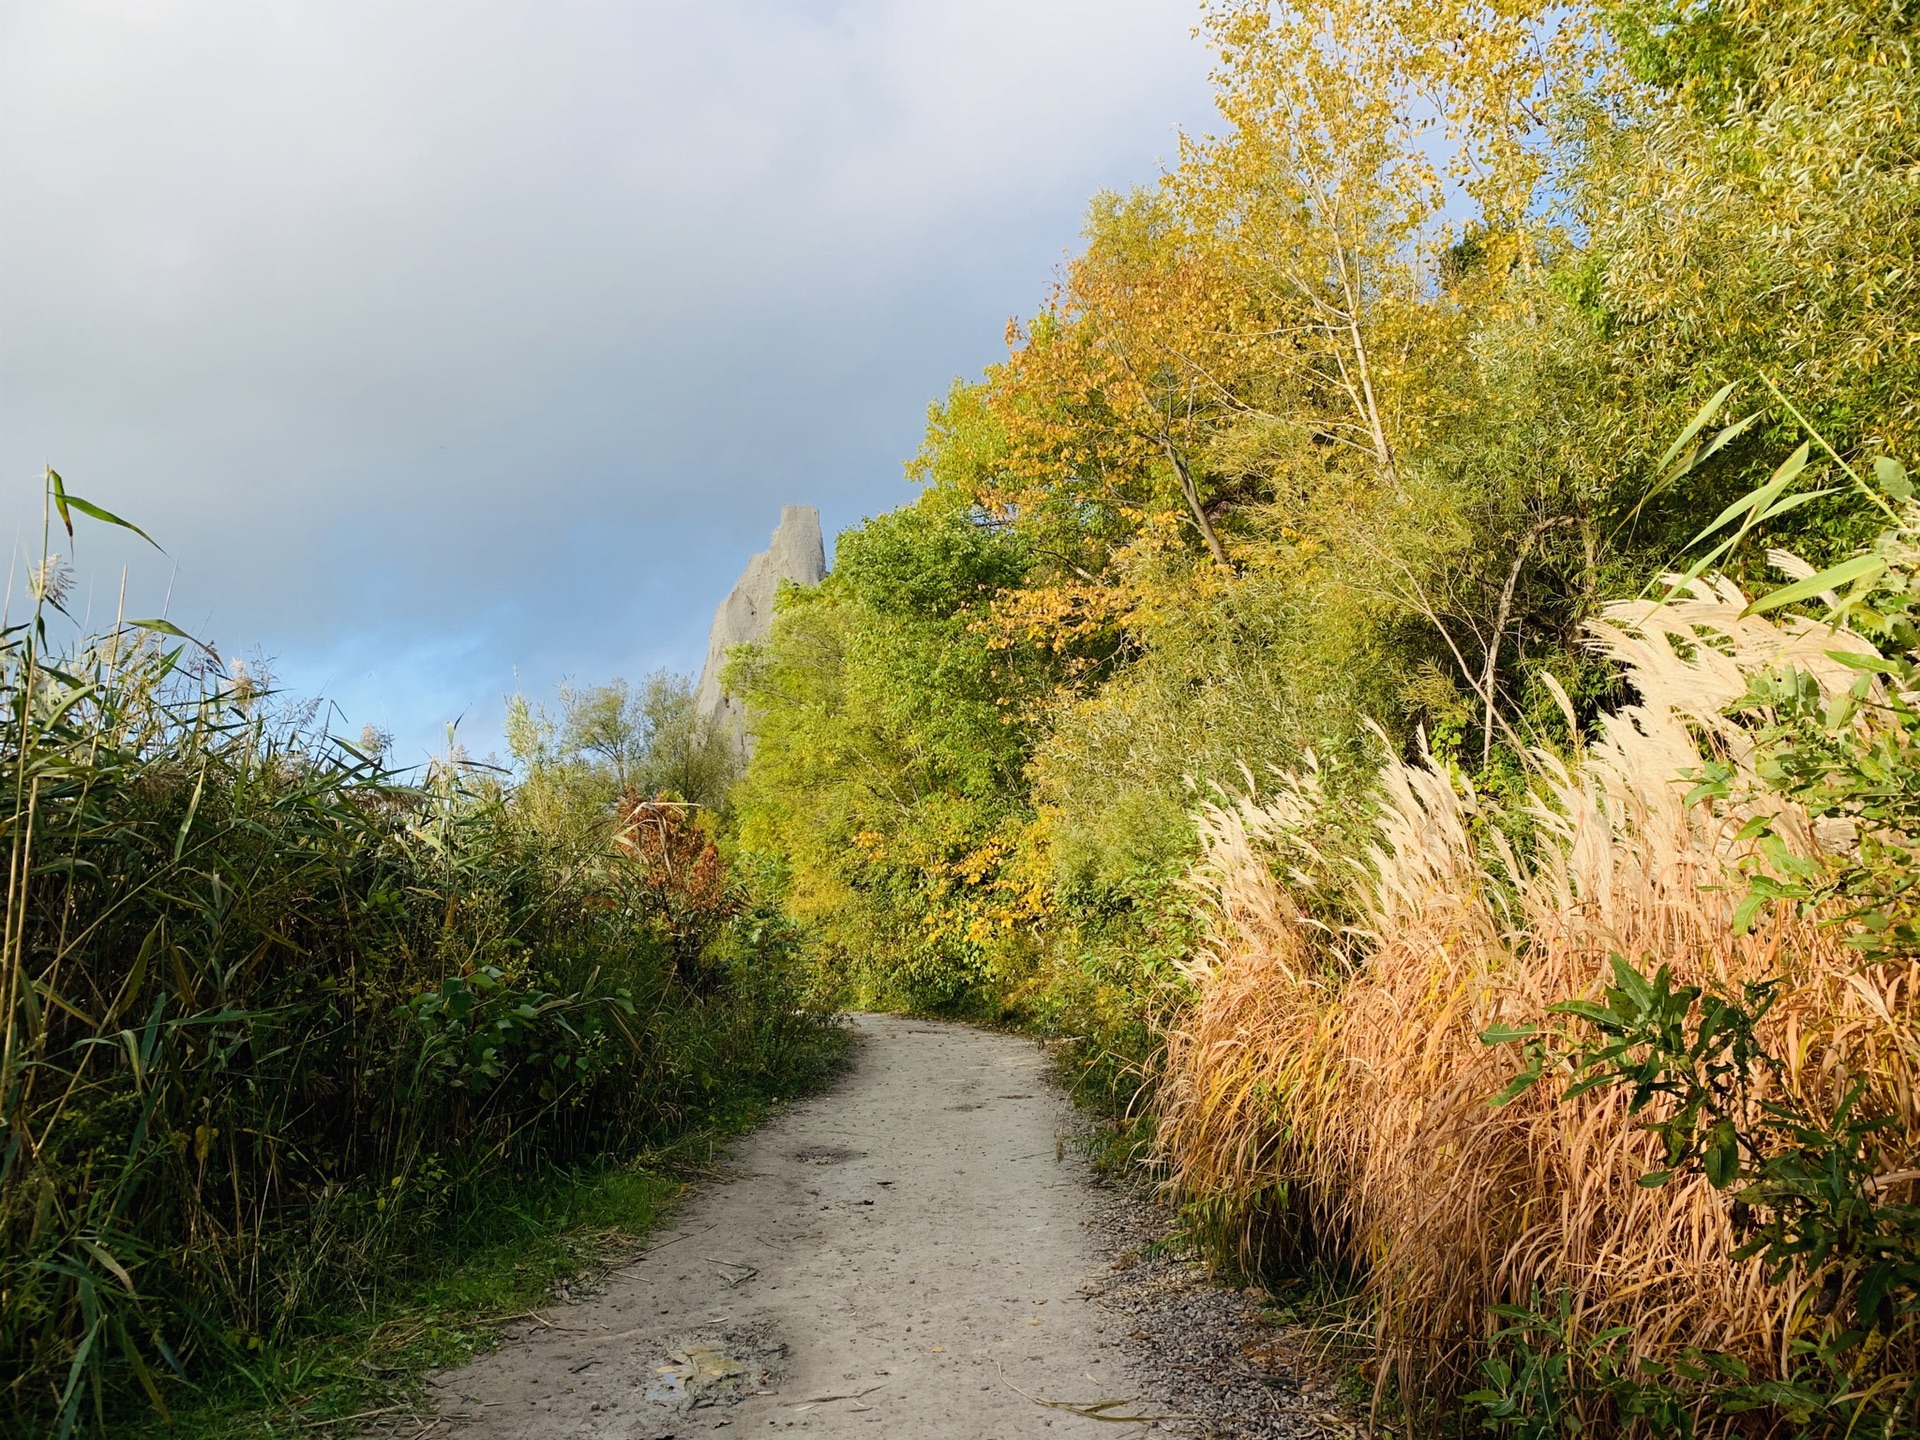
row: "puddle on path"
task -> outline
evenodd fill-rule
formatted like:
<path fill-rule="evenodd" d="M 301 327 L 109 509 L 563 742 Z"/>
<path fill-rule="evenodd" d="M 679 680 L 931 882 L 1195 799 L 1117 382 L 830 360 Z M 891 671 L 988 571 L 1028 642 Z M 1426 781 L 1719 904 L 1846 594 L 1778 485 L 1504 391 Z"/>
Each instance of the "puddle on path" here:
<path fill-rule="evenodd" d="M 787 1352 L 785 1344 L 770 1343 L 764 1333 L 728 1333 L 717 1338 L 687 1339 L 669 1351 L 662 1362 L 653 1367 L 643 1393 L 647 1401 L 678 1413 L 737 1403 L 747 1394 L 764 1391 Z"/>

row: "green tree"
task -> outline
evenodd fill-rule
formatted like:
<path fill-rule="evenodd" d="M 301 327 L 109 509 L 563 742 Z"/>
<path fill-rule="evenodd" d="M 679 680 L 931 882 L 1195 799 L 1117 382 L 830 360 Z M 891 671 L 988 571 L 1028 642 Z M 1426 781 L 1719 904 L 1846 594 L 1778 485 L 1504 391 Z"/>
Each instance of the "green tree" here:
<path fill-rule="evenodd" d="M 599 830 L 622 795 L 665 796 L 722 811 L 738 768 L 724 736 L 702 729 L 695 716 L 692 686 L 686 677 L 661 670 L 649 675 L 637 690 L 622 678 L 595 686 L 561 686 L 556 713 L 518 693 L 508 699 L 505 729 L 510 754 L 523 773 L 513 801 L 545 834 L 581 836 Z"/>
<path fill-rule="evenodd" d="M 756 746 L 737 796 L 739 846 L 778 862 L 791 912 L 810 926 L 828 983 L 856 1001 L 967 1010 L 993 1004 L 1007 938 L 1034 915 L 1035 895 L 1018 873 L 1019 837 L 1030 818 L 1023 770 L 1033 741 L 1031 700 L 1050 686 L 1047 656 L 997 648 L 979 622 L 996 598 L 1025 574 L 1026 550 L 1017 538 L 954 508 L 925 503 L 874 519 L 840 537 L 835 571 L 816 590 L 784 592 L 770 638 L 737 661 L 728 685 L 747 698 Z"/>

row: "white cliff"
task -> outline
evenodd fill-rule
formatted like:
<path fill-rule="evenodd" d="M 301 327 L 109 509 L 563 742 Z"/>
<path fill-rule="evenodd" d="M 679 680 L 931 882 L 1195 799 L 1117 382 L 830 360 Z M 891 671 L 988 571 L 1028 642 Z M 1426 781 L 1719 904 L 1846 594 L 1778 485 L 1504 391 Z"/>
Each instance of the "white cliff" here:
<path fill-rule="evenodd" d="M 717 609 L 711 628 L 709 649 L 695 695 L 695 711 L 703 730 L 719 727 L 731 736 L 743 756 L 750 747 L 743 704 L 725 691 L 720 678 L 730 647 L 762 641 L 771 627 L 776 593 L 782 580 L 803 585 L 817 585 L 826 575 L 824 541 L 816 506 L 785 506 L 768 549 L 753 556 L 736 584 Z"/>

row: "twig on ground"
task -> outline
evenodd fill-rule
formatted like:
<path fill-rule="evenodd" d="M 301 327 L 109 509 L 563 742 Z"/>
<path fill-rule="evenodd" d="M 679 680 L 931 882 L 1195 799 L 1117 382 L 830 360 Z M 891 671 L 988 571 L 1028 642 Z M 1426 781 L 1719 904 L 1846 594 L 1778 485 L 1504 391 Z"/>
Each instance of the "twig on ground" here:
<path fill-rule="evenodd" d="M 554 1328 L 553 1323 L 545 1315 L 538 1311 L 525 1311 L 503 1316 L 489 1318 L 480 1322 L 486 1325 L 504 1325 L 523 1320 L 530 1320 L 547 1328 Z"/>
<path fill-rule="evenodd" d="M 364 1420 L 397 1412 L 406 1407 L 393 1405 L 344 1416 L 307 1419 L 300 1421 L 302 1428 L 317 1428 Z"/>
<path fill-rule="evenodd" d="M 1089 1419 L 1111 1423 L 1143 1423 L 1161 1420 L 1177 1420 L 1194 1418 L 1183 1414 L 1159 1414 L 1117 1415 L 1105 1413 L 1119 1407 L 1138 1403 L 1139 1397 L 1103 1401 L 1084 1404 L 1035 1396 L 1009 1381 L 995 1360 L 995 1367 L 1002 1381 L 1007 1387 L 1031 1402 L 1042 1407 L 1066 1411 Z"/>
<path fill-rule="evenodd" d="M 634 1259 L 645 1258 L 658 1250 L 666 1248 L 683 1240 L 707 1233 L 718 1227 L 715 1223 L 696 1231 L 688 1231 L 655 1245 L 647 1246 Z"/>
<path fill-rule="evenodd" d="M 730 1289 L 760 1274 L 759 1268 L 740 1262 L 735 1262 L 712 1257 L 701 1257 L 705 1261 L 719 1266 L 743 1270 L 748 1272 L 737 1277 L 724 1274 L 719 1277 L 727 1284 Z"/>
<path fill-rule="evenodd" d="M 856 1400 L 885 1387 L 878 1385 L 857 1392 L 830 1395 L 801 1400 L 782 1402 L 784 1408 L 792 1408 L 822 1404 L 846 1400 Z"/>

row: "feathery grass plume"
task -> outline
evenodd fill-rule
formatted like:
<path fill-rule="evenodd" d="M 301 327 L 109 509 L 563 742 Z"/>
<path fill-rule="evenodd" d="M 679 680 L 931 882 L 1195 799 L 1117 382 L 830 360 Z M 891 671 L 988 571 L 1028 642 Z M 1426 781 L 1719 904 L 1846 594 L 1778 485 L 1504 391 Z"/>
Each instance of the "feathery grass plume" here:
<path fill-rule="evenodd" d="M 1856 841 L 1853 826 L 1817 821 L 1756 774 L 1754 737 L 1727 713 L 1755 677 L 1790 665 L 1835 697 L 1861 677 L 1835 655 L 1876 656 L 1866 637 L 1805 618 L 1749 615 L 1746 597 L 1724 578 L 1690 582 L 1665 602 L 1614 603 L 1590 628 L 1591 643 L 1619 664 L 1638 701 L 1616 710 L 1572 762 L 1535 751 L 1524 845 L 1457 771 L 1426 753 L 1414 764 L 1391 759 L 1380 776 L 1377 836 L 1355 878 L 1348 950 L 1329 946 L 1288 852 L 1311 841 L 1317 821 L 1306 776 L 1278 795 L 1207 807 L 1198 818 L 1204 855 L 1192 878 L 1209 900 L 1215 928 L 1194 1005 L 1169 1036 L 1160 1143 L 1180 1191 L 1254 1209 L 1278 1190 L 1297 1208 L 1300 1245 L 1363 1273 L 1376 1305 L 1382 1386 L 1459 1388 L 1495 1324 L 1489 1307 L 1565 1292 L 1581 1332 L 1630 1325 L 1636 1353 L 1660 1359 L 1692 1346 L 1735 1355 L 1758 1376 L 1785 1375 L 1804 1282 L 1770 1285 L 1754 1261 L 1735 1262 L 1729 1197 L 1696 1176 L 1651 1189 L 1636 1182 L 1660 1165 L 1658 1147 L 1616 1089 L 1563 1100 L 1547 1085 L 1500 1109 L 1488 1103 L 1516 1074 L 1514 1055 L 1479 1039 L 1492 1026 L 1546 1025 L 1549 1004 L 1602 991 L 1612 956 L 1721 989 L 1777 974 L 1783 983 L 1762 1038 L 1785 1061 L 1781 1081 L 1818 1113 L 1830 1113 L 1850 1083 L 1865 1083 L 1864 1105 L 1893 1123 L 1879 1138 L 1888 1168 L 1905 1169 L 1920 1150 L 1920 1030 L 1915 999 L 1920 967 L 1903 960 L 1866 966 L 1838 927 L 1779 905 L 1745 931 L 1734 914 L 1760 856 L 1741 828 L 1763 814 L 1797 859 L 1840 859 Z M 1681 775 L 1712 762 L 1731 769 L 1730 801 L 1698 801 Z M 1880 722 L 1863 706 L 1851 722 L 1862 735 Z M 1882 1364 L 1911 1368 L 1914 1356 L 1884 1354 Z"/>
<path fill-rule="evenodd" d="M 61 607 L 71 591 L 74 573 L 58 553 L 50 553 L 30 569 L 27 583 L 30 594 L 37 602 L 54 607 Z"/>

